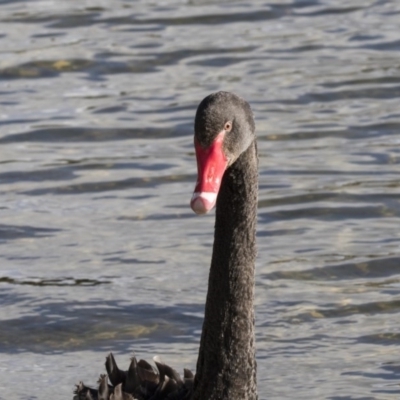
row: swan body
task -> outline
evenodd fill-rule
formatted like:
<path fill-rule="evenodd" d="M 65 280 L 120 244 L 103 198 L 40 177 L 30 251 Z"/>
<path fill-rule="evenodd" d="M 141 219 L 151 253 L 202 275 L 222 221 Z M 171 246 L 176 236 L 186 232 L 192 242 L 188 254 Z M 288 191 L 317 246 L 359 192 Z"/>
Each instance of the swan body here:
<path fill-rule="evenodd" d="M 254 273 L 256 253 L 256 225 L 258 182 L 258 162 L 254 120 L 249 104 L 237 95 L 227 92 L 217 92 L 206 97 L 198 107 L 195 119 L 195 143 L 198 171 L 198 178 L 191 202 L 192 210 L 198 214 L 206 214 L 216 205 L 216 215 L 213 252 L 210 270 L 204 320 L 195 377 L 190 371 L 184 370 L 183 380 L 175 370 L 155 359 L 155 367 L 142 360 L 138 361 L 133 357 L 128 371 L 120 371 L 111 353 L 107 358 L 106 367 L 110 386 L 105 375 L 100 377 L 98 390 L 91 389 L 81 383 L 76 387 L 74 400 L 115 400 L 145 399 L 158 400 L 257 400 L 254 319 Z"/>

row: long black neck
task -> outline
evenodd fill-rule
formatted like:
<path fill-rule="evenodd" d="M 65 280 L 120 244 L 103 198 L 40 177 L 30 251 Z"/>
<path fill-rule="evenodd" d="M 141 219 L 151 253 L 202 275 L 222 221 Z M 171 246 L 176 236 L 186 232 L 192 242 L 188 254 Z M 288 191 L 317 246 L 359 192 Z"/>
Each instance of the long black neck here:
<path fill-rule="evenodd" d="M 192 400 L 257 400 L 255 351 L 254 342 L 254 275 L 256 252 L 256 224 L 258 181 L 256 144 L 254 141 L 247 150 L 241 154 L 232 166 L 228 168 L 224 175 L 217 201 L 215 234 L 204 320 Z"/>

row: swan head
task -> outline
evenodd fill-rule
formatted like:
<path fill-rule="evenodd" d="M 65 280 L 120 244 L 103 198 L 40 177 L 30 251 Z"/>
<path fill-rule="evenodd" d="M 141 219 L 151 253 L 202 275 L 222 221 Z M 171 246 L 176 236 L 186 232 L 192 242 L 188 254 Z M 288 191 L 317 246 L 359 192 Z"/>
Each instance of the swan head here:
<path fill-rule="evenodd" d="M 194 123 L 194 142 L 196 154 L 198 173 L 198 177 L 191 201 L 191 208 L 197 214 L 206 214 L 214 207 L 225 170 L 236 161 L 240 154 L 248 148 L 255 138 L 255 125 L 251 108 L 245 100 L 230 92 L 218 92 L 208 95 L 198 106 Z"/>

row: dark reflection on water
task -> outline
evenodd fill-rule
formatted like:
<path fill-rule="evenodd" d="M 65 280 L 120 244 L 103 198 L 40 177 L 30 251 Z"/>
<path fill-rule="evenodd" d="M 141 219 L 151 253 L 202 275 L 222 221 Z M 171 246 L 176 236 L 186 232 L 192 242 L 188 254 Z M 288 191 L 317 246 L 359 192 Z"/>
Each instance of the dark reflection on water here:
<path fill-rule="evenodd" d="M 118 181 L 106 181 L 95 183 L 89 183 L 42 189 L 36 189 L 25 192 L 22 194 L 39 196 L 47 194 L 62 194 L 66 193 L 71 194 L 79 194 L 87 192 L 90 193 L 102 192 L 106 191 L 127 189 L 135 187 L 137 188 L 154 187 L 162 183 L 175 182 L 182 182 L 193 181 L 194 175 L 186 175 L 178 176 L 174 175 L 172 176 L 166 176 L 150 178 L 135 178 Z"/>
<path fill-rule="evenodd" d="M 8 80 L 12 79 L 50 78 L 55 77 L 62 73 L 69 72 L 87 72 L 91 76 L 96 76 L 126 73 L 146 73 L 155 72 L 159 67 L 173 65 L 186 58 L 204 55 L 230 53 L 246 53 L 255 49 L 254 47 L 234 48 L 226 49 L 203 49 L 196 51 L 189 49 L 176 52 L 166 53 L 143 53 L 147 60 L 136 60 L 120 62 L 105 61 L 105 54 L 96 55 L 99 61 L 92 60 L 76 59 L 49 61 L 36 61 L 0 70 L 0 79 L 4 79 Z M 215 65 L 219 66 L 228 65 L 234 62 L 239 62 L 240 58 L 226 58 L 220 57 L 210 61 L 210 65 Z M 124 54 L 112 54 L 111 56 L 124 56 Z M 200 65 L 204 65 L 198 61 L 191 64 Z"/>
<path fill-rule="evenodd" d="M 55 233 L 60 231 L 62 229 L 53 229 L 38 227 L 28 226 L 14 225 L 16 226 L 10 225 L 0 224 L 0 245 L 2 241 L 6 242 L 17 239 L 35 237 L 42 237 L 51 236 Z"/>
<path fill-rule="evenodd" d="M 355 315 L 360 314 L 372 315 L 378 313 L 382 315 L 385 313 L 394 313 L 399 311 L 400 301 L 395 302 L 386 302 L 368 303 L 357 306 L 358 305 L 349 306 L 345 306 L 338 309 L 337 308 L 329 309 L 329 305 L 326 304 L 324 309 L 316 309 L 310 314 L 301 314 L 296 316 L 296 320 L 300 321 L 304 319 L 306 320 L 311 317 L 322 318 L 331 318 L 346 317 Z"/>
<path fill-rule="evenodd" d="M 319 207 L 305 208 L 294 210 L 289 210 L 272 213 L 260 213 L 260 218 L 266 222 L 274 220 L 296 219 L 300 218 L 329 220 L 352 219 L 357 219 L 387 217 L 396 217 L 400 216 L 400 211 L 389 209 L 383 206 L 378 206 L 374 207 L 370 206 L 345 207 Z"/>
<path fill-rule="evenodd" d="M 67 277 L 58 279 L 49 279 L 33 278 L 29 278 L 25 280 L 17 280 L 12 278 L 4 277 L 0 277 L 0 283 L 6 283 L 16 285 L 21 285 L 44 286 L 93 286 L 111 283 L 108 281 L 102 281 L 86 279 L 75 279 L 71 277 Z M 27 257 L 26 259 L 30 260 L 31 258 Z"/>
<path fill-rule="evenodd" d="M 7 144 L 17 142 L 83 142 L 129 140 L 139 138 L 153 139 L 174 136 L 187 136 L 188 124 L 181 126 L 176 126 L 165 129 L 147 128 L 137 129 L 129 128 L 125 129 L 117 128 L 65 128 L 59 127 L 33 130 L 29 132 L 5 136 L 0 139 L 0 144 Z"/>
<path fill-rule="evenodd" d="M 103 170 L 134 169 L 138 169 L 146 171 L 159 171 L 168 169 L 174 166 L 173 164 L 161 163 L 154 163 L 150 165 L 146 165 L 142 163 L 122 163 L 111 160 L 108 162 L 102 159 L 97 163 L 93 162 L 96 160 L 59 160 L 62 162 L 69 165 L 56 168 L 48 168 L 44 170 L 34 171 L 12 171 L 4 173 L 0 173 L 0 185 L 4 185 L 11 182 L 20 181 L 35 182 L 54 181 L 71 180 L 77 178 L 79 171 L 90 170 Z M 167 181 L 172 178 L 166 177 Z"/>
<path fill-rule="evenodd" d="M 399 275 L 400 261 L 400 257 L 390 257 L 390 258 L 366 260 L 359 264 L 349 263 L 331 266 L 325 266 L 322 268 L 317 268 L 301 271 L 286 271 L 280 272 L 278 271 L 265 275 L 264 278 L 275 280 L 276 279 L 314 280 L 332 280 L 368 278 L 376 278 L 389 277 L 395 275 Z M 398 279 L 390 281 L 392 283 L 400 282 L 400 276 Z M 370 283 L 370 285 L 379 285 L 379 282 Z"/>
<path fill-rule="evenodd" d="M 292 104 L 307 104 L 317 102 L 332 102 L 337 101 L 343 99 L 382 99 L 389 98 L 398 97 L 400 93 L 400 86 L 393 86 L 391 87 L 386 87 L 370 88 L 354 90 L 342 90 L 340 91 L 328 92 L 308 93 L 301 96 L 294 100 L 283 100 L 277 101 L 278 103 L 291 105 Z"/>
<path fill-rule="evenodd" d="M 345 129 L 323 129 L 323 131 L 299 131 L 283 135 L 278 137 L 270 135 L 264 136 L 261 140 L 287 141 L 288 140 L 309 140 L 326 137 L 340 138 L 341 137 L 354 140 L 366 138 L 381 137 L 385 135 L 397 135 L 400 127 L 400 122 L 391 122 L 389 123 L 385 123 L 362 126 L 350 126 Z"/>
<path fill-rule="evenodd" d="M 187 206 L 197 177 L 192 135 L 193 119 L 198 102 L 212 90 L 235 91 L 250 101 L 257 121 L 260 179 L 256 292 L 256 330 L 260 399 L 398 400 L 400 391 L 399 334 L 400 257 L 399 253 L 400 73 L 398 57 L 400 46 L 400 4 L 393 0 L 367 2 L 359 0 L 298 0 L 279 2 L 173 1 L 162 5 L 143 1 L 86 2 L 1 1 L 0 62 L 0 183 L 1 193 L 0 256 L 0 399 L 70 398 L 74 383 L 83 378 L 94 384 L 109 350 L 118 353 L 122 363 L 134 351 L 147 359 L 158 353 L 178 369 L 195 367 L 213 238 L 213 214 L 198 219 Z"/>
<path fill-rule="evenodd" d="M 201 318 L 188 315 L 194 313 L 201 313 L 202 305 L 189 305 L 159 308 L 149 304 L 126 305 L 113 301 L 103 301 L 101 302 L 91 302 L 84 305 L 76 302 L 64 303 L 51 303 L 41 304 L 37 307 L 40 317 L 34 316 L 8 320 L 6 325 L 0 333 L 0 352 L 23 352 L 30 351 L 44 353 L 50 353 L 56 351 L 75 351 L 84 349 L 90 346 L 93 350 L 104 351 L 109 350 L 111 341 L 113 351 L 123 351 L 126 347 L 126 341 L 134 342 L 143 338 L 172 343 L 179 341 L 178 336 L 186 335 L 187 340 L 199 340 L 198 335 L 193 331 L 201 329 Z M 20 333 L 25 331 L 30 335 Z"/>
<path fill-rule="evenodd" d="M 399 333 L 395 333 L 385 332 L 386 333 L 360 337 L 356 341 L 365 343 L 374 344 L 378 343 L 382 345 L 393 345 L 397 346 L 399 345 L 400 337 Z M 391 371 L 393 373 L 399 374 L 400 363 L 399 365 L 391 367 L 387 366 L 383 368 Z"/>

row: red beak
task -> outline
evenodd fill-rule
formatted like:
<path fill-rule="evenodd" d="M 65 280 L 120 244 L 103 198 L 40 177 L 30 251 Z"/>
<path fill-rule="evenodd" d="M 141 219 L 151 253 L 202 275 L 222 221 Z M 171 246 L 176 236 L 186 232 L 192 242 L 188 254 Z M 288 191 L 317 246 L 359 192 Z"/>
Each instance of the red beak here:
<path fill-rule="evenodd" d="M 225 134 L 224 129 L 216 137 L 210 146 L 206 148 L 201 147 L 199 143 L 195 140 L 195 147 L 198 171 L 198 177 L 194 193 L 191 200 L 191 209 L 197 214 L 204 214 L 208 212 L 214 207 L 222 180 L 223 175 L 227 167 L 228 161 L 223 151 L 222 147 Z"/>

